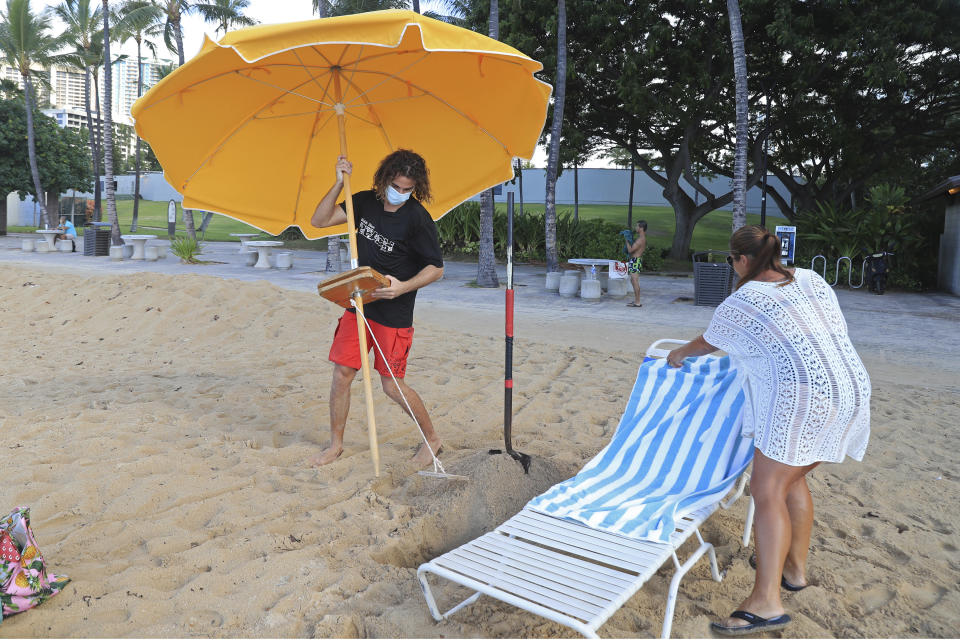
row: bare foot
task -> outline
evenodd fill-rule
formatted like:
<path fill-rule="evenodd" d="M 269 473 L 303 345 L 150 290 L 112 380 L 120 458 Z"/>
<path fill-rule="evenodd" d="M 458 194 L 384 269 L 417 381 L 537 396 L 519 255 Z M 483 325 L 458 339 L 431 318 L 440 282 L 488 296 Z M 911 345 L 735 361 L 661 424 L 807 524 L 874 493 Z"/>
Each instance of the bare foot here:
<path fill-rule="evenodd" d="M 419 467 L 425 467 L 432 464 L 433 460 L 433 457 L 425 444 L 421 444 L 418 450 L 411 460 Z M 438 438 L 429 443 L 435 455 L 439 455 L 442 451 L 442 441 Z"/>
<path fill-rule="evenodd" d="M 308 460 L 308 464 L 315 467 L 322 466 L 332 463 L 339 458 L 343 451 L 342 447 L 335 448 L 330 446 Z"/>

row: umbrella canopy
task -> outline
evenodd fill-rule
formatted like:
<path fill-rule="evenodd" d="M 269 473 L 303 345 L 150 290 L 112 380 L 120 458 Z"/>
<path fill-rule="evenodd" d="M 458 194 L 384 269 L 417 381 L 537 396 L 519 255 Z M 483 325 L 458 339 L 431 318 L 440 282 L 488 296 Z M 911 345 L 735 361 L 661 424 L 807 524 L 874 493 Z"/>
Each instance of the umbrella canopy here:
<path fill-rule="evenodd" d="M 476 33 L 408 11 L 394 10 L 284 24 L 258 26 L 227 33 L 219 43 L 206 39 L 200 53 L 149 90 L 132 108 L 138 135 L 150 143 L 170 182 L 184 197 L 183 207 L 218 212 L 275 235 L 295 225 L 310 239 L 348 232 L 346 224 L 319 229 L 309 223 L 316 206 L 334 182 L 334 164 L 342 146 L 336 116 L 343 113 L 355 188 L 368 188 L 379 161 L 391 151 L 407 147 L 423 156 L 430 172 L 434 201 L 425 205 L 435 219 L 469 197 L 513 177 L 512 158 L 531 158 L 545 120 L 551 87 L 533 76 L 543 65 L 507 45 Z"/>

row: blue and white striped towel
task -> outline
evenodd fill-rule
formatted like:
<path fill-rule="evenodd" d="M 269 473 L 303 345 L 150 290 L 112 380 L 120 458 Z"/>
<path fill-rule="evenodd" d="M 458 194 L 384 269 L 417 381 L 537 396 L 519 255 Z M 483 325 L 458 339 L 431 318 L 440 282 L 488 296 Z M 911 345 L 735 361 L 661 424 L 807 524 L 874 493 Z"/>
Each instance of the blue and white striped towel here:
<path fill-rule="evenodd" d="M 689 359 L 682 368 L 670 368 L 664 360 L 646 362 L 641 366 L 625 412 L 611 442 L 574 477 L 553 487 L 527 504 L 529 508 L 554 516 L 579 521 L 589 526 L 633 538 L 668 541 L 677 519 L 688 513 L 721 500 L 752 459 L 754 440 L 741 436 L 741 416 L 744 399 L 741 376 L 726 357 Z"/>

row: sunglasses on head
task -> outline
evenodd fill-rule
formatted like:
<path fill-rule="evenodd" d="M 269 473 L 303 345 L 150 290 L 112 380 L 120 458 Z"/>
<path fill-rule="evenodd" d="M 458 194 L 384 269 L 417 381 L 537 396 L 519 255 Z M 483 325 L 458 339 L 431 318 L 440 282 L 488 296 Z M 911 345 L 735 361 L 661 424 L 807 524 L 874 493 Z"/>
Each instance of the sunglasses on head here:
<path fill-rule="evenodd" d="M 732 266 L 734 263 L 735 259 L 733 255 L 728 255 L 727 254 L 726 259 L 727 264 Z"/>

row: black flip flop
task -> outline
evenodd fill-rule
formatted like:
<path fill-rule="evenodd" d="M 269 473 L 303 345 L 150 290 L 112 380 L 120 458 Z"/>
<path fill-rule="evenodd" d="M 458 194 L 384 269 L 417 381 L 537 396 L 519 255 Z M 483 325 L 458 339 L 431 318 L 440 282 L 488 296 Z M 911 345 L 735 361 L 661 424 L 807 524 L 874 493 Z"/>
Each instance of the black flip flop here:
<path fill-rule="evenodd" d="M 787 581 L 785 577 L 781 576 L 781 587 L 789 591 L 794 592 L 801 591 L 810 585 L 795 585 Z M 749 563 L 752 569 L 756 570 L 756 555 L 752 554 L 749 559 Z"/>
<path fill-rule="evenodd" d="M 785 627 L 791 622 L 791 618 L 788 614 L 784 614 L 771 618 L 765 618 L 749 612 L 741 610 L 735 610 L 729 617 L 743 620 L 749 623 L 745 625 L 728 626 L 713 622 L 710 625 L 712 631 L 719 634 L 729 636 L 738 636 L 753 633 L 779 630 Z"/>

